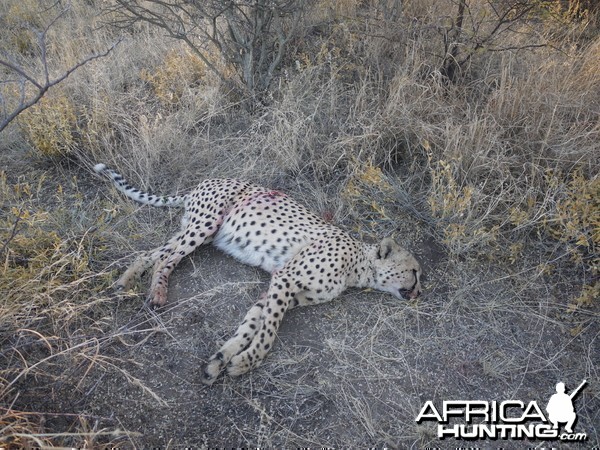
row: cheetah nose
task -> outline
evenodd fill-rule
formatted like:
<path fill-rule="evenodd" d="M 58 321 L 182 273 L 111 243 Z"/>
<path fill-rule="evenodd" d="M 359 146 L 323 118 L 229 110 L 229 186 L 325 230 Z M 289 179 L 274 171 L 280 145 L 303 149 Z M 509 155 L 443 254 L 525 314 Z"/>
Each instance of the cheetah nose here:
<path fill-rule="evenodd" d="M 421 292 L 420 290 L 416 289 L 412 291 L 409 294 L 410 299 L 415 299 L 420 296 Z"/>

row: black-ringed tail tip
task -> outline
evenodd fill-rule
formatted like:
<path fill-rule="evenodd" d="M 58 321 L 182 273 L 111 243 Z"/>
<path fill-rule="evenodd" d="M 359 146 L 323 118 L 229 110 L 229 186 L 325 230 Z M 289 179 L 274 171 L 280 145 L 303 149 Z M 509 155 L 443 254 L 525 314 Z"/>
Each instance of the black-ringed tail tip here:
<path fill-rule="evenodd" d="M 182 206 L 187 197 L 178 195 L 174 196 L 160 196 L 146 193 L 132 186 L 126 181 L 122 175 L 111 169 L 109 169 L 104 163 L 99 163 L 94 166 L 94 171 L 107 176 L 112 180 L 115 187 L 129 198 L 143 204 L 154 206 L 164 206 L 171 207 Z"/>

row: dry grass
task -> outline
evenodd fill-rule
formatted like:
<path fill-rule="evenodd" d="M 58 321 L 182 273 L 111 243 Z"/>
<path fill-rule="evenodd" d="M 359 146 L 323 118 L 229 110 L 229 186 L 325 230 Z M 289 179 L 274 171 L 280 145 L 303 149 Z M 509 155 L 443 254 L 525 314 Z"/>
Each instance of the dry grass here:
<path fill-rule="evenodd" d="M 46 446 L 57 441 L 91 444 L 106 435 L 118 442 L 122 433 L 98 429 L 97 418 L 63 411 L 55 406 L 68 402 L 72 395 L 84 395 L 88 377 L 93 368 L 111 372 L 111 359 L 102 353 L 113 339 L 109 317 L 104 314 L 110 299 L 99 293 L 110 285 L 113 274 L 99 265 L 97 255 L 105 243 L 97 234 L 92 211 L 84 204 L 75 178 L 57 185 L 48 180 L 48 175 L 38 171 L 15 179 L 5 172 L 0 173 L 0 197 L 3 205 L 2 224 L 2 264 L 0 316 L 2 369 L 0 375 L 2 445 L 16 448 L 24 446 Z M 70 423 L 63 433 L 48 432 L 48 423 Z"/>
<path fill-rule="evenodd" d="M 310 446 L 372 446 L 400 448 L 442 445 L 429 425 L 413 422 L 423 402 L 457 398 L 545 400 L 557 379 L 570 386 L 587 377 L 589 385 L 578 400 L 579 426 L 588 433 L 588 445 L 598 444 L 599 379 L 598 374 L 599 243 L 600 39 L 596 30 L 561 11 L 503 35 L 503 45 L 523 44 L 536 33 L 553 46 L 525 51 L 476 53 L 453 86 L 440 78 L 442 35 L 457 6 L 452 2 L 407 2 L 394 22 L 362 1 L 326 2 L 305 19 L 307 36 L 291 45 L 284 71 L 264 105 L 249 108 L 249 99 L 235 97 L 183 47 L 142 24 L 130 33 L 108 58 L 80 69 L 2 134 L 0 192 L 0 294 L 0 447 L 233 445 L 275 447 Z M 291 312 L 285 319 L 275 348 L 261 368 L 238 380 L 226 379 L 209 389 L 199 383 L 198 367 L 233 330 L 264 287 L 268 276 L 207 250 L 175 270 L 168 308 L 156 313 L 141 306 L 148 280 L 124 295 L 112 295 L 110 285 L 134 252 L 160 245 L 177 225 L 179 211 L 152 210 L 134 205 L 111 192 L 87 169 L 99 160 L 119 169 L 137 186 L 168 194 L 191 188 L 201 179 L 218 176 L 241 177 L 284 190 L 366 241 L 393 234 L 419 256 L 428 274 L 424 299 L 401 304 L 379 293 L 351 292 L 331 304 Z M 118 31 L 101 25 L 111 17 L 98 15 L 100 2 L 78 2 L 52 30 L 49 47 L 56 72 L 118 39 Z M 35 46 L 23 20 L 38 28 L 45 24 L 35 1 L 2 3 L 1 49 L 35 68 Z M 1 85 L 0 92 L 11 105 L 11 92 Z"/>

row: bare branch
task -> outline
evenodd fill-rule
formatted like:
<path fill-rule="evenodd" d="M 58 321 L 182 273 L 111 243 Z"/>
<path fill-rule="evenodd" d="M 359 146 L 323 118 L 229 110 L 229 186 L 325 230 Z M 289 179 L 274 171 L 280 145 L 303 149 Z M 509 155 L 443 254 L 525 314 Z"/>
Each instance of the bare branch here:
<path fill-rule="evenodd" d="M 16 236 L 18 232 L 18 226 L 22 218 L 23 205 L 21 205 L 18 212 L 9 237 L 7 238 L 0 249 L 0 255 L 1 255 L 7 250 L 8 246 L 10 243 Z"/>
<path fill-rule="evenodd" d="M 548 46 L 548 43 L 536 43 L 525 45 L 502 45 L 499 41 L 505 32 L 512 30 L 516 26 L 524 24 L 537 7 L 537 3 L 524 0 L 502 0 L 498 1 L 488 0 L 485 4 L 492 15 L 491 19 L 483 19 L 488 15 L 472 11 L 469 4 L 469 0 L 457 0 L 457 13 L 452 27 L 443 34 L 443 42 L 445 49 L 445 55 L 441 64 L 441 72 L 449 82 L 453 83 L 457 81 L 457 75 L 478 51 L 483 50 L 491 52 L 497 52 L 538 48 Z M 471 25 L 470 33 L 463 32 L 465 27 L 465 20 Z"/>
<path fill-rule="evenodd" d="M 164 30 L 168 36 L 182 41 L 191 48 L 207 67 L 231 87 L 232 83 L 212 61 L 209 54 L 204 48 L 204 42 L 211 42 L 225 60 L 237 68 L 239 80 L 245 89 L 245 93 L 251 96 L 268 88 L 282 61 L 287 46 L 297 29 L 296 23 L 302 17 L 298 13 L 307 9 L 312 1 L 300 0 L 255 0 L 251 2 L 226 0 L 116 0 L 114 5 L 108 10 L 117 15 L 117 19 L 111 18 L 111 23 L 122 28 L 140 22 L 145 22 Z"/>
<path fill-rule="evenodd" d="M 90 55 L 68 69 L 62 74 L 56 78 L 51 80 L 49 74 L 49 69 L 46 57 L 46 45 L 45 38 L 46 32 L 40 33 L 40 46 L 42 50 L 41 60 L 44 74 L 44 81 L 40 83 L 22 67 L 13 63 L 0 59 L 0 64 L 15 72 L 20 78 L 20 98 L 18 106 L 3 119 L 0 123 L 0 133 L 8 126 L 8 124 L 24 111 L 37 103 L 45 94 L 50 88 L 60 83 L 81 67 L 94 60 L 107 56 L 121 41 L 120 40 L 114 43 L 104 52 Z M 36 94 L 26 102 L 26 82 L 32 84 L 37 90 Z"/>
<path fill-rule="evenodd" d="M 32 84 L 37 88 L 41 90 L 44 87 L 36 81 L 34 78 L 30 76 L 19 66 L 15 63 L 11 63 L 11 62 L 6 60 L 0 59 L 0 64 L 6 67 L 17 74 L 23 79 L 30 82 Z"/>

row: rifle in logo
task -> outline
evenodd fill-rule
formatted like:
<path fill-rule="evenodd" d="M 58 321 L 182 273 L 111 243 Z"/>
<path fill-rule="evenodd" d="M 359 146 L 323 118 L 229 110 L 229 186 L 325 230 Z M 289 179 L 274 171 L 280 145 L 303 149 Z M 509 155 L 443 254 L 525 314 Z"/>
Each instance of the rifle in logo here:
<path fill-rule="evenodd" d="M 587 382 L 588 381 L 584 379 L 582 383 L 569 395 L 565 393 L 565 384 L 561 382 L 557 383 L 556 388 L 556 394 L 553 394 L 550 399 L 546 408 L 548 415 L 548 419 L 553 423 L 553 429 L 558 429 L 558 423 L 566 423 L 565 431 L 569 433 L 573 433 L 572 429 L 577 417 L 573 405 L 573 399 L 580 391 Z"/>

